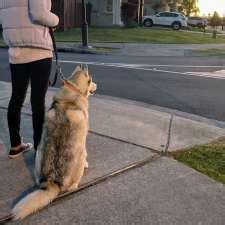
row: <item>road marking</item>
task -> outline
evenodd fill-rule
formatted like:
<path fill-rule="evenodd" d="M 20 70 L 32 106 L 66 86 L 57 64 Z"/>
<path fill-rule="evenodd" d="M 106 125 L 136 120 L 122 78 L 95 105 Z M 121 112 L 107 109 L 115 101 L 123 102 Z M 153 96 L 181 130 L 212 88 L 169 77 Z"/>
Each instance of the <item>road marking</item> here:
<path fill-rule="evenodd" d="M 167 70 L 159 69 L 155 68 L 154 67 L 158 67 L 162 66 L 166 67 L 167 65 L 155 65 L 139 64 L 134 64 L 114 63 L 94 62 L 76 61 L 64 60 L 60 60 L 61 63 L 81 64 L 93 65 L 98 66 L 112 67 L 121 68 L 131 69 L 149 71 L 158 72 L 174 74 L 203 77 L 219 79 L 225 79 L 225 69 L 220 71 L 224 71 L 224 72 L 216 71 L 211 73 L 209 72 L 183 72 Z M 199 68 L 199 67 L 204 68 L 202 67 L 209 68 L 225 68 L 225 66 L 185 66 L 183 67 L 188 67 Z M 176 67 L 182 67 L 181 65 L 174 65 L 175 68 Z M 168 65 L 169 68 L 169 66 L 172 67 L 173 67 L 173 65 Z M 153 67 L 153 68 L 145 68 L 147 67 Z"/>
<path fill-rule="evenodd" d="M 135 64 L 117 63 L 111 63 L 97 62 L 93 62 L 75 61 L 62 60 L 59 62 L 66 63 L 84 64 L 95 65 L 113 66 L 117 66 L 134 67 L 164 67 L 181 68 L 225 68 L 225 65 L 217 65 L 219 66 L 211 65 L 213 66 L 205 65 L 181 65 L 169 64 L 171 65 L 165 64 Z"/>
<path fill-rule="evenodd" d="M 157 64 L 159 65 L 149 65 L 147 66 L 158 67 L 166 67 L 181 68 L 225 68 L 225 64 L 224 66 L 212 66 L 196 65 L 163 65 Z M 144 63 L 143 65 L 145 65 Z"/>

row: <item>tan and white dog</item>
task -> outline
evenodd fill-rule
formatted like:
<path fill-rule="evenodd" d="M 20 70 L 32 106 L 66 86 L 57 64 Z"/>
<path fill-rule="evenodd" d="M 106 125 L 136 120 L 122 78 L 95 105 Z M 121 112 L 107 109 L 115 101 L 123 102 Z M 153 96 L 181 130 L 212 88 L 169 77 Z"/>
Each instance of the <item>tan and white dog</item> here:
<path fill-rule="evenodd" d="M 88 96 L 96 91 L 97 87 L 93 81 L 88 71 L 87 67 L 78 66 L 68 80 L 65 80 L 63 86 L 54 97 L 52 105 L 47 113 L 41 141 L 36 154 L 35 165 L 35 172 L 36 182 L 39 189 L 29 194 L 18 203 L 15 206 L 12 211 L 13 219 L 22 219 L 44 207 L 52 201 L 62 192 L 75 190 L 78 186 L 83 175 L 85 167 L 88 167 L 86 145 L 86 139 L 89 127 L 88 124 Z"/>

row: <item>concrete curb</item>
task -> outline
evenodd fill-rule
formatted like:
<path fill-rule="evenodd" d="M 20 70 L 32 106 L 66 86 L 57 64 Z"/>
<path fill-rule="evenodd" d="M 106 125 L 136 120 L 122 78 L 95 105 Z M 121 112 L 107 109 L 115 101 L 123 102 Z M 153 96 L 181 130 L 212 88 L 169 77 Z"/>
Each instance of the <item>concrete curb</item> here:
<path fill-rule="evenodd" d="M 112 53 L 112 52 L 96 50 L 95 48 L 91 49 L 80 48 L 78 47 L 79 48 L 65 47 L 57 47 L 58 52 L 65 53 L 72 53 L 85 54 L 102 55 L 108 55 Z M 0 46 L 0 49 L 8 49 L 8 46 Z M 101 48 L 100 46 L 96 48 Z M 101 47 L 104 48 L 106 47 Z"/>
<path fill-rule="evenodd" d="M 95 51 L 96 50 L 91 50 L 79 48 L 62 47 L 61 47 L 59 47 L 57 48 L 58 52 L 67 53 L 71 53 L 86 54 L 106 54 L 108 53 L 104 53 L 103 51 L 103 53 Z M 8 49 L 8 46 L 0 46 L 0 49 Z"/>
<path fill-rule="evenodd" d="M 174 56 L 174 57 L 178 56 L 182 57 L 183 56 L 203 56 L 205 55 L 197 52 L 196 53 L 196 49 L 209 48 L 224 48 L 225 45 L 221 44 L 212 44 L 208 45 L 204 44 L 197 45 L 199 44 L 168 44 L 170 45 L 162 44 L 149 44 L 141 43 L 143 44 L 133 43 L 99 43 L 93 44 L 93 49 L 83 48 L 78 45 L 77 46 L 70 42 L 66 43 L 61 42 L 57 42 L 57 48 L 59 52 L 66 53 L 90 54 L 101 55 L 110 55 L 131 56 L 142 56 L 149 57 L 154 56 L 152 57 L 163 56 Z M 0 49 L 8 49 L 8 46 L 0 46 Z M 107 49 L 111 49 L 113 51 L 107 51 Z"/>
<path fill-rule="evenodd" d="M 225 129 L 213 124 L 213 121 L 205 118 L 201 121 L 197 121 L 193 119 L 183 117 L 181 112 L 179 116 L 163 111 L 156 110 L 149 107 L 139 106 L 132 102 L 132 101 L 124 103 L 119 100 L 121 99 L 113 100 L 107 99 L 100 97 L 95 97 L 90 99 L 90 126 L 93 131 L 105 135 L 152 149 L 159 152 L 172 152 L 190 147 L 196 145 L 208 143 L 225 135 Z"/>
<path fill-rule="evenodd" d="M 62 47 L 57 47 L 58 52 L 67 53 L 71 53 L 86 54 L 105 54 L 103 53 L 98 52 L 94 50 L 93 50 L 78 48 Z"/>

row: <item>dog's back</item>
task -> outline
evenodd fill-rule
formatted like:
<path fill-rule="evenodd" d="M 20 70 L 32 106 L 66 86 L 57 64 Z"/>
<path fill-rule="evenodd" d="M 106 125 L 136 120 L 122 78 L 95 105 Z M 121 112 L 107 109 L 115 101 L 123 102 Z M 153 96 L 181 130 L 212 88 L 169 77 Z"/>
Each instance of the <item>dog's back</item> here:
<path fill-rule="evenodd" d="M 63 103 L 62 104 L 58 103 L 59 104 L 55 104 L 53 108 L 49 110 L 47 117 L 46 125 L 44 127 L 46 130 L 46 137 L 43 137 L 43 149 L 41 149 L 43 157 L 42 158 L 40 176 L 40 183 L 49 181 L 57 183 L 63 189 L 67 189 L 77 179 L 78 184 L 83 173 L 78 171 L 83 169 L 84 166 L 82 161 L 85 161 L 86 153 L 85 145 L 87 132 L 87 125 L 82 111 L 73 106 L 72 107 Z"/>

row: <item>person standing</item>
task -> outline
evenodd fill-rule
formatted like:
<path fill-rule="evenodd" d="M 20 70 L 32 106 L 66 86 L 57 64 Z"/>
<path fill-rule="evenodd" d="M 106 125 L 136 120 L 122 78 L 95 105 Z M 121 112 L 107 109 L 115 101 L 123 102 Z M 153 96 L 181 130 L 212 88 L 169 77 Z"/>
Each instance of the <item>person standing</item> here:
<path fill-rule="evenodd" d="M 51 0 L 0 0 L 0 21 L 2 24 L 4 41 L 9 47 L 9 59 L 11 75 L 12 92 L 8 107 L 8 113 L 7 115 L 11 146 L 9 153 L 9 158 L 15 158 L 19 156 L 24 152 L 31 149 L 33 146 L 29 143 L 24 143 L 20 134 L 20 125 L 21 111 L 26 95 L 29 83 L 31 87 L 31 99 L 30 97 L 32 112 L 33 134 L 34 149 L 36 150 L 40 141 L 42 133 L 42 127 L 44 122 L 45 106 L 45 98 L 49 82 L 49 80 L 53 55 L 53 45 L 49 29 L 56 27 L 59 22 L 58 16 L 51 12 Z"/>

